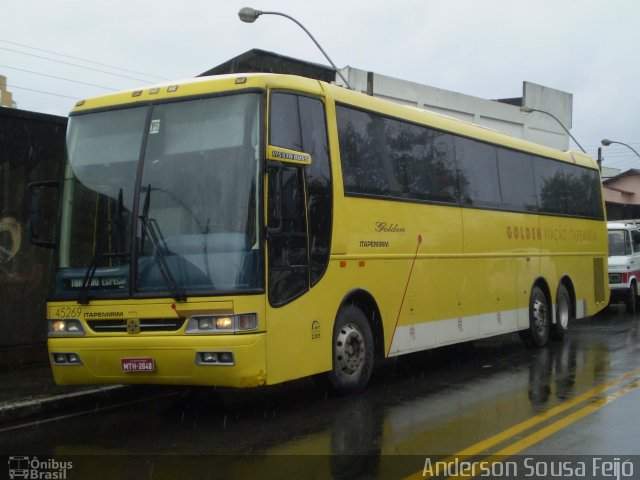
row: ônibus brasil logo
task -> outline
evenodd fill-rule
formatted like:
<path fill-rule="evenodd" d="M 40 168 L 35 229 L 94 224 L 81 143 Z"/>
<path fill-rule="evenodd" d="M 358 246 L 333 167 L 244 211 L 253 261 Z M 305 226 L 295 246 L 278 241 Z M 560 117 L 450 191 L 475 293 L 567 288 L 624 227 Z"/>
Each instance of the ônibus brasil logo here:
<path fill-rule="evenodd" d="M 48 480 L 67 480 L 67 471 L 73 469 L 72 462 L 65 462 L 52 459 L 41 460 L 36 457 L 20 456 L 10 456 L 8 461 L 9 477 L 11 479 Z"/>

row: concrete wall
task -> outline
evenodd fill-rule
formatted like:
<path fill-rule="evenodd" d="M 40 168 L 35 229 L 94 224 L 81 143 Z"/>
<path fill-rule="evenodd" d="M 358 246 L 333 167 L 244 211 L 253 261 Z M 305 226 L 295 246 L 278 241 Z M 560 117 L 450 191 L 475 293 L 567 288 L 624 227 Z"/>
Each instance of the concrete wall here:
<path fill-rule="evenodd" d="M 485 99 L 390 77 L 349 67 L 340 70 L 355 90 L 402 104 L 416 107 L 487 127 L 521 138 L 562 150 L 569 149 L 569 137 L 561 126 L 551 116 L 536 112 L 526 114 L 519 111 L 522 105 L 554 114 L 569 130 L 572 122 L 572 94 L 528 82 L 523 82 L 523 97 L 507 101 L 498 101 Z M 336 84 L 344 84 L 337 75 Z"/>
<path fill-rule="evenodd" d="M 11 363 L 33 361 L 35 355 L 39 359 L 47 359 L 44 348 L 34 352 L 33 345 L 43 345 L 46 340 L 45 301 L 54 262 L 52 251 L 30 245 L 27 218 L 28 211 L 26 186 L 30 182 L 44 180 L 56 180 L 60 179 L 65 147 L 66 118 L 5 108 L 0 108 L 0 367 Z M 55 220 L 55 214 L 49 214 L 45 220 L 50 226 Z M 48 197 L 51 204 L 55 204 L 55 199 Z"/>
<path fill-rule="evenodd" d="M 572 112 L 573 96 L 568 93 L 528 82 L 523 83 L 523 105 L 548 112 L 556 117 L 569 131 L 572 126 Z M 556 120 L 548 115 L 537 112 L 525 114 L 524 133 L 524 138 L 542 144 L 565 150 L 569 147 L 569 137 Z M 572 144 L 572 148 L 578 150 L 578 146 Z"/>

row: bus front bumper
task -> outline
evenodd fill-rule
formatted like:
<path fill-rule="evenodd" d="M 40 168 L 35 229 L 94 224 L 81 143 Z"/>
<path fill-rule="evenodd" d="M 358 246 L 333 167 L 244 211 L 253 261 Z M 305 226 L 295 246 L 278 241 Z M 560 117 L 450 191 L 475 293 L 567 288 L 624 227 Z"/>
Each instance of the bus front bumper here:
<path fill-rule="evenodd" d="M 135 336 L 97 337 L 53 337 L 48 340 L 49 357 L 55 381 L 59 385 L 88 384 L 158 384 L 214 386 L 240 388 L 258 387 L 266 384 L 265 333 L 236 335 Z"/>

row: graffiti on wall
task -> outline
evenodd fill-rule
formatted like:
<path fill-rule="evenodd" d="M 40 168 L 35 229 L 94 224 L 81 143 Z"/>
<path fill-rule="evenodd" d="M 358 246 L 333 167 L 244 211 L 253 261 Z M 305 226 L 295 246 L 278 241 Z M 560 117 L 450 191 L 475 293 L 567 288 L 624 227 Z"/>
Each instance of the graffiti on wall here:
<path fill-rule="evenodd" d="M 0 220 L 0 273 L 12 273 L 11 263 L 20 250 L 22 243 L 22 231 L 20 223 L 15 219 L 11 217 L 5 217 Z"/>

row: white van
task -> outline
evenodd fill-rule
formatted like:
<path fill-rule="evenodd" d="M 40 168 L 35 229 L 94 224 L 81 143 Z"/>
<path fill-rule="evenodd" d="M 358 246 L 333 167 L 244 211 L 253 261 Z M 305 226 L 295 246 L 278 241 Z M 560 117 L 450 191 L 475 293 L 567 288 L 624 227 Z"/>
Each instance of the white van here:
<path fill-rule="evenodd" d="M 622 220 L 608 223 L 608 242 L 609 254 L 608 261 L 609 281 L 611 292 L 611 298 L 610 303 L 621 301 L 625 303 L 627 312 L 635 313 L 640 306 L 640 300 L 638 296 L 638 285 L 640 281 L 640 220 Z"/>

